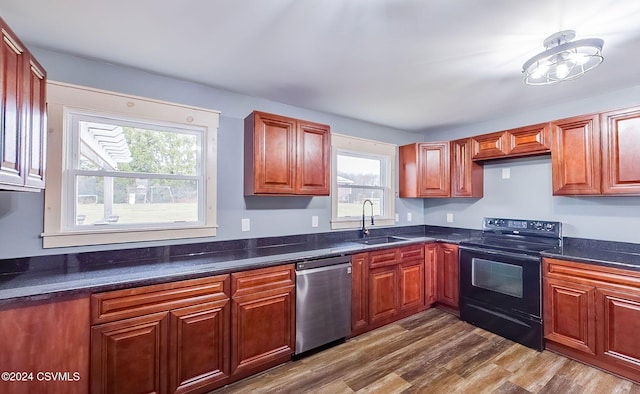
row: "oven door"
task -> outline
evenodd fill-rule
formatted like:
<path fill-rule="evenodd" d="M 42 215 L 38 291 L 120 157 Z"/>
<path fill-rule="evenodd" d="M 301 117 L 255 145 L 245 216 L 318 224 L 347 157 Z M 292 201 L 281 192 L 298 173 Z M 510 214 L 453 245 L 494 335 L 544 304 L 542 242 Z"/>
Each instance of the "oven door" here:
<path fill-rule="evenodd" d="M 541 257 L 461 246 L 459 259 L 460 269 L 460 296 L 464 304 L 465 301 L 473 302 L 503 311 L 507 313 L 512 313 L 529 318 L 541 319 Z"/>

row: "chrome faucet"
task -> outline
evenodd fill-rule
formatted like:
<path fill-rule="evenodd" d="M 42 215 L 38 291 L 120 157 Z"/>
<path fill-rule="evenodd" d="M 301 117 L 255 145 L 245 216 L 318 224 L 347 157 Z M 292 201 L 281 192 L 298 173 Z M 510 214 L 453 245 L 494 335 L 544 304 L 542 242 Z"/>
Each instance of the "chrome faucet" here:
<path fill-rule="evenodd" d="M 369 229 L 366 228 L 365 219 L 365 206 L 367 202 L 369 202 L 371 206 L 371 223 L 372 227 L 375 223 L 374 224 L 374 219 L 373 204 L 371 200 L 367 199 L 366 198 L 363 202 L 362 211 L 362 229 L 363 237 L 366 237 L 369 233 Z"/>

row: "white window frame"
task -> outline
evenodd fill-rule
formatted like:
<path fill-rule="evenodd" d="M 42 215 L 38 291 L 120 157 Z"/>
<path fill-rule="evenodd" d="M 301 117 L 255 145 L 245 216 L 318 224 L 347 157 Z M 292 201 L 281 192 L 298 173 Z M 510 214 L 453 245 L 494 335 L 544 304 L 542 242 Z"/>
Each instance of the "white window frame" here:
<path fill-rule="evenodd" d="M 349 229 L 362 227 L 362 218 L 355 219 L 351 218 L 337 218 L 338 206 L 337 161 L 338 154 L 342 152 L 362 155 L 383 157 L 387 159 L 388 165 L 385 174 L 382 174 L 383 180 L 386 184 L 384 191 L 384 195 L 385 207 L 383 216 L 375 216 L 375 227 L 381 226 L 391 226 L 395 224 L 396 171 L 395 167 L 397 159 L 397 145 L 371 140 L 331 133 L 332 161 L 332 191 L 331 195 L 332 205 L 332 210 L 331 229 Z"/>
<path fill-rule="evenodd" d="M 194 107 L 51 81 L 47 82 L 48 145 L 47 149 L 47 176 L 46 180 L 43 242 L 43 247 L 48 248 L 194 238 L 215 236 L 217 228 L 216 216 L 217 182 L 217 132 L 220 112 L 212 110 Z M 71 164 L 69 157 L 73 152 L 71 134 L 70 113 L 112 114 L 113 118 L 147 120 L 152 124 L 165 124 L 182 125 L 189 129 L 201 129 L 203 134 L 202 143 L 202 172 L 204 199 L 199 201 L 203 214 L 202 221 L 170 225 L 158 224 L 157 228 L 146 224 L 142 226 L 103 226 L 87 228 L 78 228 L 78 226 L 67 226 L 64 216 L 73 202 L 68 202 L 69 178 L 65 173 Z"/>

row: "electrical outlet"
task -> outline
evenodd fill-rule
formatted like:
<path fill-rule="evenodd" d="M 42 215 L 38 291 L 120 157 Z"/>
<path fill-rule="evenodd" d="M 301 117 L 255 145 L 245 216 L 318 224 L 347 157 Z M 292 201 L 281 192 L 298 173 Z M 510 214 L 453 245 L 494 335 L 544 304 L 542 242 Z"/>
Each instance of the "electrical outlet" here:
<path fill-rule="evenodd" d="M 407 214 L 407 221 L 411 222 L 412 220 L 412 213 L 410 212 L 408 213 Z"/>
<path fill-rule="evenodd" d="M 248 218 L 244 218 L 242 219 L 241 220 L 241 231 L 246 232 L 250 231 L 250 219 Z"/>
<path fill-rule="evenodd" d="M 395 215 L 395 222 L 399 222 L 400 220 L 400 216 L 397 212 Z"/>
<path fill-rule="evenodd" d="M 509 179 L 510 177 L 510 168 L 503 168 L 502 171 L 502 179 Z"/>
<path fill-rule="evenodd" d="M 314 227 L 318 227 L 318 216 L 314 215 L 313 217 L 312 215 L 311 226 Z"/>
<path fill-rule="evenodd" d="M 449 223 L 452 223 L 454 221 L 453 218 L 453 213 L 447 213 L 446 217 L 446 221 Z"/>

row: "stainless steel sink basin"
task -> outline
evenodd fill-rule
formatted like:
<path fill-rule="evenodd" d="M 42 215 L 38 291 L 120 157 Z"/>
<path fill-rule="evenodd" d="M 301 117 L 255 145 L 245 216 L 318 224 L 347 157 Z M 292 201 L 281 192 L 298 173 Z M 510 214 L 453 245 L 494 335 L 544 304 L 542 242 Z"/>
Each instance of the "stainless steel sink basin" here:
<path fill-rule="evenodd" d="M 408 241 L 408 238 L 399 237 L 395 236 L 383 236 L 381 237 L 377 237 L 365 238 L 351 241 L 358 243 L 368 245 L 374 245 L 392 243 L 404 241 Z"/>

